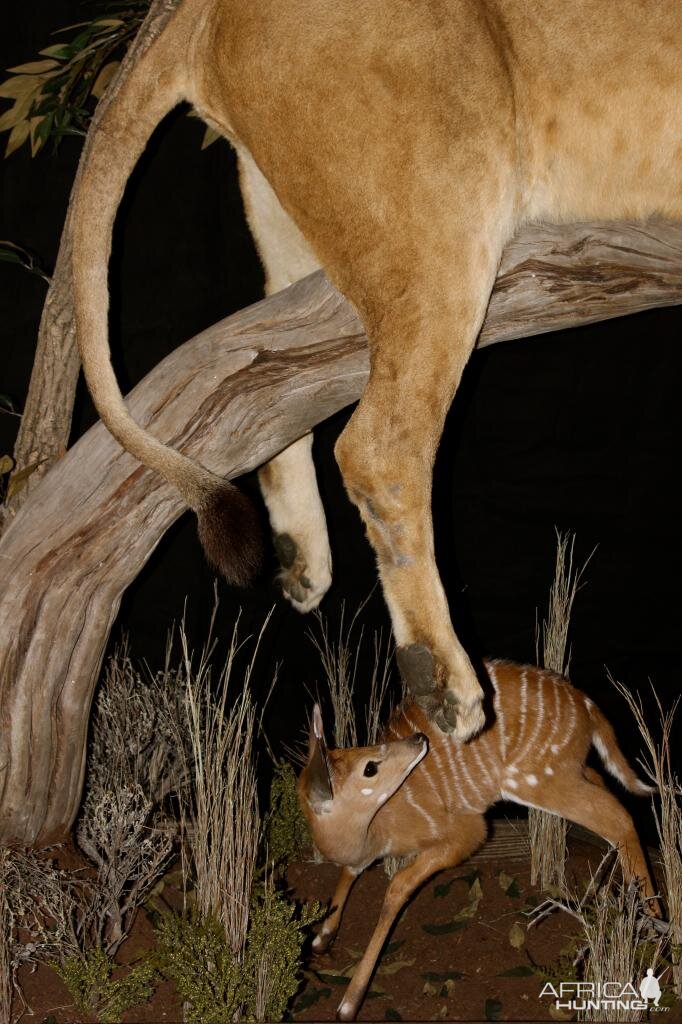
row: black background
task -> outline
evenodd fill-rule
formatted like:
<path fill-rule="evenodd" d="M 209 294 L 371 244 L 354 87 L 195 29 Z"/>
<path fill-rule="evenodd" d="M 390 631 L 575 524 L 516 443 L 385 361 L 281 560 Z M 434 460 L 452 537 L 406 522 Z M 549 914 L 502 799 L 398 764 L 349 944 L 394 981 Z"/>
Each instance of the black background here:
<path fill-rule="evenodd" d="M 650 678 L 668 706 L 679 692 L 680 529 L 677 499 L 680 429 L 681 313 L 670 309 L 494 347 L 474 354 L 448 423 L 437 464 L 434 499 L 438 557 L 458 629 L 472 652 L 534 661 L 536 610 L 544 611 L 554 570 L 555 527 L 576 532 L 579 560 L 597 546 L 576 604 L 572 632 L 572 678 L 609 713 L 632 757 L 637 743 L 631 720 L 606 680 L 605 666 L 647 698 Z M 181 109 L 170 116 L 157 132 L 130 183 L 118 221 L 111 271 L 112 301 L 111 336 L 119 380 L 126 391 L 176 345 L 213 322 L 262 296 L 262 275 L 244 219 L 231 150 L 222 141 L 202 151 L 203 126 Z M 274 744 L 297 742 L 310 702 L 305 690 L 323 679 L 308 633 L 314 626 L 277 597 L 272 553 L 266 571 L 252 590 L 240 593 L 220 584 L 219 634 L 226 636 L 241 606 L 243 634 L 255 631 L 274 604 L 254 687 L 262 695 L 278 662 L 280 675 L 264 720 Z M 127 630 L 133 654 L 159 666 L 169 625 L 187 607 L 187 625 L 195 644 L 205 635 L 212 598 L 212 573 L 204 563 L 191 516 L 184 516 L 169 532 L 124 600 L 113 640 Z M 2 191 L 0 235 L 41 255 L 45 268 L 52 269 L 81 140 L 71 138 L 31 159 L 26 146 L 0 164 Z M 333 442 L 349 416 L 346 411 L 319 427 L 315 451 L 331 534 L 335 571 L 333 588 L 321 607 L 336 631 L 343 601 L 349 615 L 375 586 L 374 562 L 357 514 L 346 499 L 333 458 Z M 12 394 L 21 409 L 29 377 L 45 285 L 19 268 L 0 263 L 1 392 Z M 56 29 L 93 15 L 94 4 L 57 0 L 12 6 L 4 13 L 2 68 L 34 58 Z M 364 611 L 365 632 L 389 624 L 378 589 Z M 74 422 L 74 438 L 92 423 L 94 413 L 81 387 Z M 0 415 L 0 452 L 11 452 L 17 420 Z M 254 478 L 241 483 L 258 498 Z M 367 674 L 367 659 L 361 660 L 360 675 Z"/>

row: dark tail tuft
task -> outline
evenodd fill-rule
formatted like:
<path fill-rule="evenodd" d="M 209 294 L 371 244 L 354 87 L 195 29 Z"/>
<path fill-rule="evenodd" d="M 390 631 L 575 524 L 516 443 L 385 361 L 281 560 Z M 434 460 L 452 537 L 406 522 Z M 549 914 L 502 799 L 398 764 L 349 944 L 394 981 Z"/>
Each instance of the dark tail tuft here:
<path fill-rule="evenodd" d="M 261 567 L 264 547 L 263 529 L 258 512 L 252 501 L 231 483 L 225 481 L 204 499 L 196 511 L 199 537 L 208 562 L 219 571 L 229 584 L 237 586 L 248 586 Z"/>

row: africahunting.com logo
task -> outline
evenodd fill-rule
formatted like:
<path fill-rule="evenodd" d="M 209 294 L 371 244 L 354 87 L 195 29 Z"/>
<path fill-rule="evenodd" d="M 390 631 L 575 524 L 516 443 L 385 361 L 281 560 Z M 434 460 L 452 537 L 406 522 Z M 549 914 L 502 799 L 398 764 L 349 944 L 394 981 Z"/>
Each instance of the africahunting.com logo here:
<path fill-rule="evenodd" d="M 539 998 L 551 998 L 557 1010 L 581 1011 L 590 1010 L 616 1010 L 664 1012 L 670 1007 L 658 1005 L 662 994 L 659 979 L 654 976 L 653 969 L 649 968 L 646 975 L 639 984 L 639 991 L 634 984 L 614 981 L 597 982 L 577 981 L 547 982 L 540 993 Z"/>

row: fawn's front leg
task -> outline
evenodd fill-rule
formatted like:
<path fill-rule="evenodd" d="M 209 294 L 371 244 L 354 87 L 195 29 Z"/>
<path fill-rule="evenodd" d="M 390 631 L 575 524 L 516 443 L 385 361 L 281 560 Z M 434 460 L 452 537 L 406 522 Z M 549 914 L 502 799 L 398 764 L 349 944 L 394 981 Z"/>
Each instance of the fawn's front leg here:
<path fill-rule="evenodd" d="M 448 867 L 454 867 L 477 849 L 485 839 L 486 830 L 484 816 L 473 815 L 453 817 L 451 835 L 456 834 L 456 838 L 444 840 L 440 846 L 430 848 L 420 853 L 414 861 L 395 875 L 388 886 L 378 922 L 362 958 L 356 967 L 351 981 L 337 1010 L 337 1019 L 347 1021 L 355 1019 L 374 970 L 379 955 L 397 915 L 415 890 L 433 874 Z"/>
<path fill-rule="evenodd" d="M 324 953 L 330 947 L 337 935 L 345 905 L 352 886 L 360 873 L 344 866 L 341 870 L 334 893 L 330 913 L 325 919 L 321 928 L 312 943 L 312 948 L 315 953 Z"/>

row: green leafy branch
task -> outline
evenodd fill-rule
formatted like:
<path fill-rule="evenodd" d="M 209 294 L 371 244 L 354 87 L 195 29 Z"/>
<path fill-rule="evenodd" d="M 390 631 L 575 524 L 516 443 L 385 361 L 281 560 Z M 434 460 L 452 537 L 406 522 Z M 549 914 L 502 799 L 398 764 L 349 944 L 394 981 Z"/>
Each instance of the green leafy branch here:
<path fill-rule="evenodd" d="M 116 71 L 120 57 L 143 21 L 149 7 L 149 0 L 109 0 L 103 13 L 88 21 L 69 26 L 55 34 L 78 30 L 70 41 L 50 45 L 38 53 L 41 58 L 9 69 L 10 77 L 0 84 L 0 97 L 14 102 L 0 117 L 0 131 L 9 131 L 5 158 L 29 141 L 32 156 L 36 155 L 50 138 L 57 144 L 64 135 L 85 135 L 92 113 L 92 98 L 99 99 Z"/>

